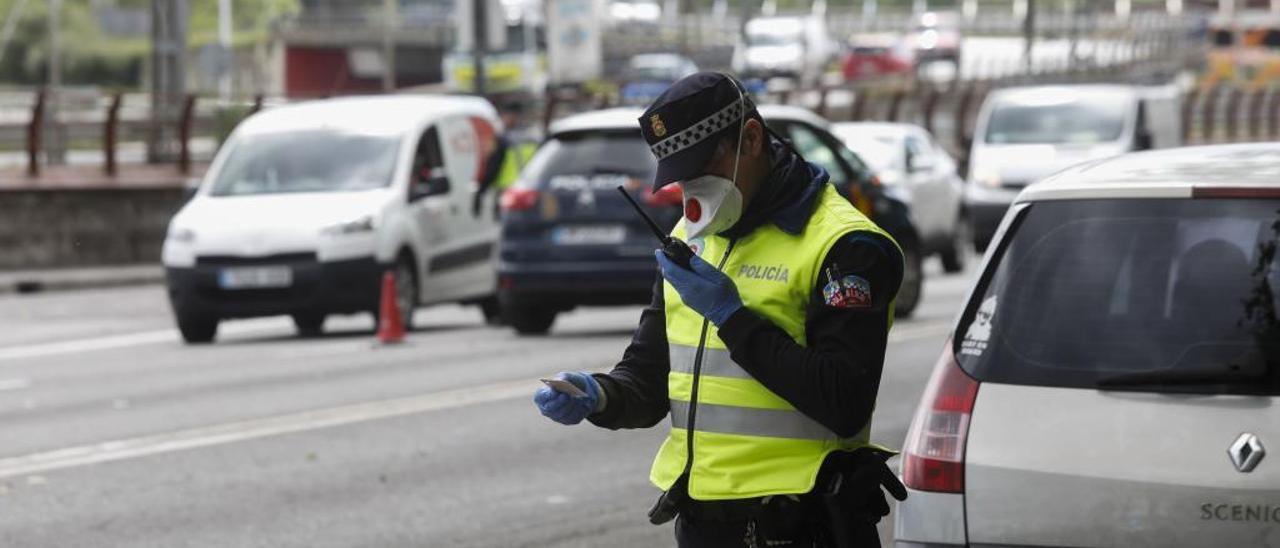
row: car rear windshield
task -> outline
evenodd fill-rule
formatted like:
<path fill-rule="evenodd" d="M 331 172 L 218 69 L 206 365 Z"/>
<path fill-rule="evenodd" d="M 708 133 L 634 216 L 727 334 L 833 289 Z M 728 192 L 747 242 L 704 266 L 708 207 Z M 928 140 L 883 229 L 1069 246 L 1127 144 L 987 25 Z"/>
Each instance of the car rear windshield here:
<path fill-rule="evenodd" d="M 329 130 L 312 130 L 264 134 L 238 139 L 217 176 L 211 191 L 212 196 L 313 192 L 354 191 L 374 189 L 389 185 L 393 176 L 400 139 L 394 136 L 356 134 Z"/>
<path fill-rule="evenodd" d="M 999 144 L 1069 144 L 1088 145 L 1119 140 L 1124 127 L 1127 103 L 1119 98 L 1099 96 L 1095 97 L 1084 97 L 1066 102 L 1047 104 L 1030 104 L 1008 103 L 995 105 L 990 116 L 985 137 L 986 143 Z"/>
<path fill-rule="evenodd" d="M 1280 325 L 1276 294 L 1280 286 L 1280 262 L 1275 251 L 1280 234 L 1280 200 L 1210 199 L 1128 199 L 1037 202 L 1021 212 L 996 250 L 957 328 L 954 351 L 963 368 L 980 381 L 1062 387 L 1116 387 L 1144 391 L 1280 395 Z"/>
<path fill-rule="evenodd" d="M 565 133 L 552 137 L 541 146 L 530 161 L 522 178 L 522 184 L 543 187 L 565 178 L 613 180 L 620 176 L 650 183 L 655 175 L 657 164 L 637 129 L 621 131 L 596 131 Z M 618 183 L 611 181 L 609 190 Z"/>

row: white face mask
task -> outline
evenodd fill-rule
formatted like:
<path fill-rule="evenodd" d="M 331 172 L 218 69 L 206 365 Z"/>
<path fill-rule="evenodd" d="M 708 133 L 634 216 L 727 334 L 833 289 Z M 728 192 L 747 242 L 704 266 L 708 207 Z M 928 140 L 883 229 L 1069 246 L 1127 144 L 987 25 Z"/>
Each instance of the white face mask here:
<path fill-rule="evenodd" d="M 732 227 L 742 216 L 743 197 L 736 185 L 738 166 L 741 155 L 742 141 L 746 118 L 745 99 L 742 89 L 738 87 L 740 102 L 743 106 L 734 162 L 733 180 L 714 175 L 704 175 L 682 183 L 687 237 L 690 239 L 709 234 L 717 234 Z"/>
<path fill-rule="evenodd" d="M 740 218 L 742 213 L 743 197 L 733 181 L 714 175 L 705 175 L 682 183 L 684 202 L 684 213 L 687 235 L 690 239 L 705 235 L 716 234 L 733 226 Z"/>

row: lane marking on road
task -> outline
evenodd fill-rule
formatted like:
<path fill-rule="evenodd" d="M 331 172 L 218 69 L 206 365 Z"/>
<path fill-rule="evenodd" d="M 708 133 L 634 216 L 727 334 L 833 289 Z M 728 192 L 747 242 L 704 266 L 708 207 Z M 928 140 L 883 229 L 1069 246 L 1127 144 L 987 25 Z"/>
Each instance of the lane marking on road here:
<path fill-rule="evenodd" d="M 25 389 L 30 387 L 32 383 L 31 383 L 30 379 L 24 378 L 13 378 L 9 379 L 0 379 L 0 391 L 9 391 Z"/>
<path fill-rule="evenodd" d="M 225 444 L 442 410 L 521 397 L 530 397 L 539 384 L 536 380 L 526 379 L 399 398 L 353 404 L 194 428 L 164 433 L 83 445 L 14 457 L 0 459 L 0 479 L 197 448 Z M 944 334 L 950 329 L 949 322 L 915 326 L 895 332 L 890 336 L 890 344 Z"/>
<path fill-rule="evenodd" d="M 34 358 L 132 347 L 157 344 L 181 342 L 180 334 L 175 328 L 152 331 L 43 343 L 6 347 L 0 347 L 0 362 Z M 250 334 L 287 328 L 286 323 L 276 320 L 266 321 L 248 320 L 250 321 L 228 324 L 220 330 L 223 335 Z"/>
<path fill-rule="evenodd" d="M 913 325 L 900 329 L 891 329 L 888 339 L 889 344 L 899 343 L 917 339 L 926 338 L 950 333 L 953 327 L 950 321 L 943 322 L 934 322 L 925 324 Z"/>
<path fill-rule="evenodd" d="M 0 459 L 0 479 L 197 448 L 404 416 L 526 396 L 531 398 L 539 384 L 534 378 L 380 401 L 362 403 L 194 428 L 159 434 L 103 442 L 8 458 Z"/>

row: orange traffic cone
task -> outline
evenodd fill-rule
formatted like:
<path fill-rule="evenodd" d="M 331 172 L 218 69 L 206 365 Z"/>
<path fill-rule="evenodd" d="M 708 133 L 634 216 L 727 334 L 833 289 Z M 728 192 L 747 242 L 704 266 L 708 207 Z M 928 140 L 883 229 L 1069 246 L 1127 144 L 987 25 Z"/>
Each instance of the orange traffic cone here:
<path fill-rule="evenodd" d="M 386 271 L 383 278 L 380 303 L 379 326 L 377 337 L 379 342 L 385 344 L 398 343 L 402 341 L 405 335 L 405 330 L 397 300 L 395 278 L 391 271 Z"/>

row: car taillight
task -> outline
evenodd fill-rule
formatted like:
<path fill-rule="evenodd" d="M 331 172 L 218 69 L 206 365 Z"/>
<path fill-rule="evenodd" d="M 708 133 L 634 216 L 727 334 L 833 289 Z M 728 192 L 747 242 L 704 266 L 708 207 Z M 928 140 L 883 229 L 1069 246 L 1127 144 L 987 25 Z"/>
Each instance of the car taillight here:
<path fill-rule="evenodd" d="M 655 206 L 668 206 L 683 207 L 683 195 L 682 190 L 679 184 L 669 184 L 653 192 L 645 194 L 645 200 L 648 205 Z"/>
<path fill-rule="evenodd" d="M 964 372 L 954 358 L 950 340 L 935 367 L 907 436 L 903 459 L 903 480 L 905 485 L 915 490 L 948 493 L 964 493 L 964 459 L 968 430 L 979 383 Z"/>
<path fill-rule="evenodd" d="M 1192 198 L 1249 199 L 1257 199 L 1280 198 L 1280 187 L 1223 187 L 1206 186 L 1192 188 Z"/>
<path fill-rule="evenodd" d="M 503 211 L 519 211 L 531 209 L 538 202 L 539 194 L 537 190 L 526 188 L 510 188 L 501 195 L 500 205 Z"/>
<path fill-rule="evenodd" d="M 861 212 L 865 215 L 870 216 L 873 214 L 875 204 L 874 199 L 870 194 L 862 189 L 860 184 L 855 182 L 849 186 L 849 198 L 852 204 Z M 882 184 L 877 176 L 871 175 L 867 182 L 872 187 L 877 187 Z"/>

